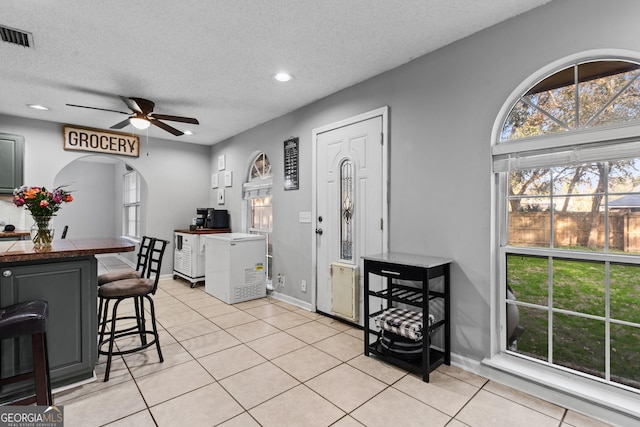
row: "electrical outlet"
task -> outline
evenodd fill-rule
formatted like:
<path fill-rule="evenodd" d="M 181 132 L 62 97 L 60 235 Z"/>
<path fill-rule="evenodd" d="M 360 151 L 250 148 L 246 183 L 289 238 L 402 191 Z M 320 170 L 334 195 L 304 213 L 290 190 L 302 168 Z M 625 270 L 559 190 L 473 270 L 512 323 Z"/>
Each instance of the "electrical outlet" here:
<path fill-rule="evenodd" d="M 307 290 L 307 285 L 306 280 L 301 280 L 301 288 L 302 292 L 306 292 Z"/>
<path fill-rule="evenodd" d="M 278 277 L 278 287 L 280 287 L 284 288 L 285 286 L 285 276 L 281 274 L 279 274 Z"/>

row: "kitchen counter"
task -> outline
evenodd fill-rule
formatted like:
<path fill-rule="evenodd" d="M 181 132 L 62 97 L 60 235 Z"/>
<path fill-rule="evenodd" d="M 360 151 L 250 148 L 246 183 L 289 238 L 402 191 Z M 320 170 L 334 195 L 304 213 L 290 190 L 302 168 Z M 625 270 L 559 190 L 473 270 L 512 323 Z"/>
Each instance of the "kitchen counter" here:
<path fill-rule="evenodd" d="M 36 249 L 31 241 L 0 241 L 0 265 L 7 262 L 28 261 L 33 261 L 49 259 L 70 258 L 90 255 L 133 251 L 136 247 L 131 241 L 120 238 L 87 238 L 85 239 L 69 239 L 53 240 L 51 247 L 43 249 Z"/>
<path fill-rule="evenodd" d="M 199 228 L 194 230 L 186 229 L 179 229 L 173 230 L 178 233 L 192 234 L 196 235 L 205 234 L 228 233 L 230 232 L 230 228 L 215 228 L 217 229 L 209 228 Z"/>
<path fill-rule="evenodd" d="M 135 250 L 135 244 L 125 239 L 117 238 L 57 239 L 48 250 L 35 250 L 31 241 L 10 241 L 0 242 L 0 307 L 31 300 L 46 300 L 49 305 L 49 316 L 47 328 L 47 335 L 52 388 L 60 387 L 91 379 L 97 362 L 97 261 L 94 254 L 127 252 Z M 2 341 L 0 363 L 4 376 L 26 372 L 31 368 L 30 336 Z M 0 403 L 27 393 L 28 387 L 23 384 L 19 386 L 3 387 L 0 393 Z"/>
<path fill-rule="evenodd" d="M 27 239 L 31 236 L 29 231 L 21 230 L 15 230 L 11 232 L 7 231 L 0 231 L 0 240 L 8 239 L 12 240 L 16 240 Z"/>

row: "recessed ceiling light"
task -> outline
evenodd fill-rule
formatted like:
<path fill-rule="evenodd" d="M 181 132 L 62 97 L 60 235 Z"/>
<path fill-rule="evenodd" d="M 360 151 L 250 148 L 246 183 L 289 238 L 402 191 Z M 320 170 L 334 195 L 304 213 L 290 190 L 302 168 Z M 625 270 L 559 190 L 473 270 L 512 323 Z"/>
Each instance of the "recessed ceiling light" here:
<path fill-rule="evenodd" d="M 196 133 L 194 132 L 189 130 L 185 130 L 184 133 L 186 135 L 193 135 Z"/>
<path fill-rule="evenodd" d="M 289 73 L 285 72 L 279 72 L 273 76 L 274 79 L 280 82 L 288 82 L 292 80 L 293 80 L 294 76 Z"/>
<path fill-rule="evenodd" d="M 37 104 L 27 104 L 28 107 L 33 109 L 40 110 L 45 110 L 45 111 L 49 110 L 49 108 L 45 106 Z"/>

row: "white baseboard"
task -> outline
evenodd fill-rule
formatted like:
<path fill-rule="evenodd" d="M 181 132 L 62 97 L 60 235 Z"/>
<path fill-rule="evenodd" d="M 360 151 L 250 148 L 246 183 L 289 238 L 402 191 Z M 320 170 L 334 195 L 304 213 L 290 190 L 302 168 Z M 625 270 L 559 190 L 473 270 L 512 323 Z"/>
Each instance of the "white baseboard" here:
<path fill-rule="evenodd" d="M 288 295 L 277 292 L 272 292 L 269 296 L 280 301 L 293 305 L 311 312 L 315 311 L 310 303 L 294 298 Z"/>

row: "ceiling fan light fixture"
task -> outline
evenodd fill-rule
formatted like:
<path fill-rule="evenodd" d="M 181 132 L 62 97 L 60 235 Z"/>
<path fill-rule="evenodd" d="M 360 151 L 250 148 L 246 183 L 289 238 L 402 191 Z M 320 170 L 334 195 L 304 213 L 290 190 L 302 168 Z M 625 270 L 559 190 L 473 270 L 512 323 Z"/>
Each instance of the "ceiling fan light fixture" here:
<path fill-rule="evenodd" d="M 147 120 L 143 118 L 138 117 L 134 117 L 130 119 L 130 123 L 136 128 L 141 130 L 146 129 L 150 126 L 150 122 Z"/>

